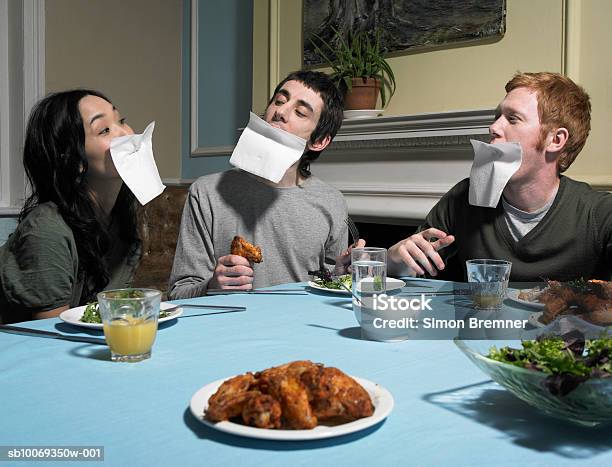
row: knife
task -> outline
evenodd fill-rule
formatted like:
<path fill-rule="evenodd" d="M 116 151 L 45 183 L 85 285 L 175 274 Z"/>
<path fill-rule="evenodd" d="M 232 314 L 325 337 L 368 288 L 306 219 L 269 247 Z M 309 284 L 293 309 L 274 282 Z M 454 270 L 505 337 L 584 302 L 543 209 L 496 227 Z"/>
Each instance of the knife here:
<path fill-rule="evenodd" d="M 75 336 L 67 335 L 55 332 L 41 330 L 16 326 L 4 325 L 0 325 L 0 331 L 15 334 L 20 334 L 46 338 L 51 338 L 76 342 L 81 342 L 100 345 L 107 345 L 105 339 L 99 338 L 80 336 Z"/>
<path fill-rule="evenodd" d="M 173 304 L 174 306 L 160 310 L 162 312 L 169 312 L 179 308 L 192 308 L 215 309 L 228 310 L 241 311 L 245 311 L 248 309 L 243 306 L 231 306 L 213 305 L 191 304 Z"/>

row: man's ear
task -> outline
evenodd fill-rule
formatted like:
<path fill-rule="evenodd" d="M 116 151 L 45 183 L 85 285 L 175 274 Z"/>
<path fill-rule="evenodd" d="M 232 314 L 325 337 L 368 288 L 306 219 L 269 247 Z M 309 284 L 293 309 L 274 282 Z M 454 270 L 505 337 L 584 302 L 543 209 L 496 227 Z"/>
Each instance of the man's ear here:
<path fill-rule="evenodd" d="M 319 152 L 323 150 L 329 145 L 331 141 L 331 137 L 328 135 L 318 141 L 314 143 L 307 142 L 307 149 L 310 150 L 314 151 Z"/>
<path fill-rule="evenodd" d="M 556 153 L 560 153 L 565 146 L 569 137 L 569 132 L 565 127 L 561 127 L 551 131 L 548 137 L 549 139 L 547 146 L 545 148 L 547 152 Z"/>

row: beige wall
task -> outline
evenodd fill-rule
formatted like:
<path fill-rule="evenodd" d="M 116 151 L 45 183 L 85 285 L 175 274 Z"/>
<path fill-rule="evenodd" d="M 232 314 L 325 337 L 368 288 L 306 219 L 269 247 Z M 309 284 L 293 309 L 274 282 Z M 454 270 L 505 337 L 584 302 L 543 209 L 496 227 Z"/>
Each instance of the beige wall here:
<path fill-rule="evenodd" d="M 535 1 L 507 0 L 507 33 L 500 41 L 478 45 L 468 45 L 444 50 L 418 51 L 389 59 L 397 80 L 398 88 L 384 115 L 399 115 L 467 109 L 494 108 L 504 95 L 503 86 L 516 71 L 544 71 L 565 72 L 586 88 L 593 100 L 593 129 L 587 146 L 568 174 L 601 187 L 612 187 L 612 158 L 608 157 L 605 136 L 612 118 L 612 93 L 610 89 L 612 74 L 612 59 L 608 50 L 612 35 L 606 19 L 612 17 L 612 3 L 607 0 L 541 0 Z M 268 76 L 260 60 L 254 67 L 254 96 L 253 107 L 260 112 L 265 105 L 263 88 L 273 85 L 288 72 L 301 67 L 301 42 L 302 0 L 257 0 L 255 10 L 270 6 L 269 22 L 260 21 L 255 26 L 254 37 L 264 37 L 261 27 L 269 29 L 270 41 L 254 41 L 255 57 L 263 57 L 262 47 L 270 47 Z"/>
<path fill-rule="evenodd" d="M 591 133 L 585 147 L 567 173 L 572 177 L 582 179 L 594 185 L 605 187 L 612 192 L 612 155 L 608 137 L 611 131 L 612 115 L 612 55 L 610 55 L 610 46 L 612 42 L 612 31 L 609 20 L 612 15 L 612 2 L 605 0 L 569 0 L 568 18 L 573 28 L 568 31 L 568 74 L 585 88 L 591 97 L 592 108 Z"/>
<path fill-rule="evenodd" d="M 88 87 L 102 91 L 110 97 L 137 133 L 141 132 L 150 121 L 155 120 L 154 155 L 162 178 L 181 178 L 180 106 L 182 0 L 46 0 L 46 88 L 48 92 L 77 87 Z"/>

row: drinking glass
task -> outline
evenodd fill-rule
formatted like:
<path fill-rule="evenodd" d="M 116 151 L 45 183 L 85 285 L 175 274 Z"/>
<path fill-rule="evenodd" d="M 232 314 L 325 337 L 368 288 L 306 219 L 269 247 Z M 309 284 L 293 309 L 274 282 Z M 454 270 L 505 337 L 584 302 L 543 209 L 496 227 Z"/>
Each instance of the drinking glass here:
<path fill-rule="evenodd" d="M 377 315 L 374 304 L 377 295 L 385 295 L 386 289 L 387 251 L 385 248 L 366 247 L 362 248 L 353 248 L 351 255 L 353 302 L 353 310 L 356 318 L 360 325 L 362 337 L 377 340 L 386 340 L 385 336 L 381 336 L 374 324 Z"/>
<path fill-rule="evenodd" d="M 103 291 L 97 295 L 105 337 L 111 351 L 111 357 L 112 361 L 137 362 L 150 358 L 153 344 L 156 336 L 160 306 L 161 292 L 153 289 L 146 289 L 132 288 Z"/>
<path fill-rule="evenodd" d="M 472 303 L 475 309 L 484 310 L 493 310 L 497 311 L 501 310 L 502 303 L 506 295 L 511 269 L 512 263 L 504 260 L 486 259 L 474 259 L 466 261 L 468 281 L 470 285 Z"/>

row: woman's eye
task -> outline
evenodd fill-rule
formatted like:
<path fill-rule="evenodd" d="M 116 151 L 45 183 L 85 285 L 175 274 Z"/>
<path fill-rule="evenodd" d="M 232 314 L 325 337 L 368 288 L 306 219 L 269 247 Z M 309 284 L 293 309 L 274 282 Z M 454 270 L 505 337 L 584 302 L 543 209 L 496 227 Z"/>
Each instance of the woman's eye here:
<path fill-rule="evenodd" d="M 124 117 L 119 120 L 119 121 L 121 125 L 124 125 L 125 124 L 127 119 Z"/>
<path fill-rule="evenodd" d="M 100 135 L 109 133 L 110 131 L 111 130 L 107 127 L 108 128 L 105 128 L 99 133 Z"/>
<path fill-rule="evenodd" d="M 300 117 L 305 117 L 305 114 L 301 112 L 298 110 L 296 110 L 296 114 Z"/>

